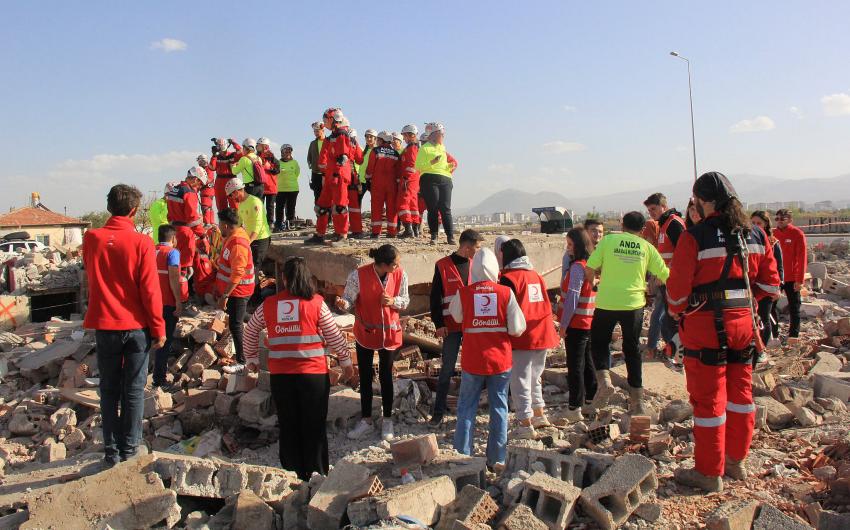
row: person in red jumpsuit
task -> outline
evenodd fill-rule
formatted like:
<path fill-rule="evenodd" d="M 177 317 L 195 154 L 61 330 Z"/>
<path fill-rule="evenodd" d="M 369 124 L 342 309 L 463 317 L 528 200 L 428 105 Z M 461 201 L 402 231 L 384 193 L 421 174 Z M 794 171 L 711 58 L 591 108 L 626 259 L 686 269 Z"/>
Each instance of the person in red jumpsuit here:
<path fill-rule="evenodd" d="M 323 244 L 330 216 L 332 215 L 335 234 L 330 242 L 338 243 L 347 239 L 349 225 L 348 210 L 349 186 L 352 178 L 350 161 L 354 159 L 357 146 L 356 138 L 351 136 L 347 120 L 340 109 L 328 108 L 323 115 L 324 126 L 331 131 L 323 143 L 319 158 L 319 168 L 324 174 L 322 191 L 316 204 L 317 221 L 316 226 L 316 233 L 304 242 L 309 245 Z"/>
<path fill-rule="evenodd" d="M 266 217 L 270 227 L 275 226 L 275 207 L 278 190 L 277 181 L 277 176 L 280 171 L 279 161 L 274 155 L 273 151 L 270 147 L 271 141 L 266 137 L 261 137 L 257 142 L 257 153 L 262 161 L 263 168 L 270 178 L 264 180 L 263 185 L 263 197 L 266 209 Z"/>
<path fill-rule="evenodd" d="M 399 235 L 399 239 L 419 237 L 419 226 L 421 221 L 418 202 L 419 196 L 419 173 L 415 168 L 416 159 L 419 149 L 419 144 L 417 140 L 418 130 L 415 125 L 410 124 L 403 127 L 402 134 L 407 146 L 401 155 L 400 166 L 400 174 L 398 190 L 398 212 L 404 231 Z"/>
<path fill-rule="evenodd" d="M 176 246 L 180 253 L 180 261 L 181 273 L 185 273 L 187 278 L 192 275 L 187 272 L 193 266 L 195 259 L 197 237 L 204 237 L 205 232 L 202 219 L 199 212 L 198 191 L 206 182 L 206 171 L 202 168 L 195 166 L 188 171 L 184 180 L 165 195 L 168 213 L 168 221 L 177 228 Z"/>
<path fill-rule="evenodd" d="M 723 491 L 723 474 L 739 481 L 746 478 L 744 462 L 749 450 L 754 427 L 755 407 L 752 394 L 752 368 L 759 338 L 754 332 L 756 325 L 752 298 L 778 297 L 780 282 L 773 251 L 765 233 L 758 227 L 751 228 L 749 218 L 728 179 L 720 173 L 710 172 L 698 177 L 693 187 L 694 204 L 704 220 L 681 234 L 673 254 L 671 272 L 666 284 L 669 314 L 679 321 L 679 335 L 683 346 L 686 381 L 694 416 L 695 467 L 676 469 L 673 477 L 681 484 L 712 492 Z M 748 265 L 744 275 L 744 259 Z"/>
<path fill-rule="evenodd" d="M 387 237 L 392 238 L 396 237 L 397 229 L 397 182 L 400 172 L 400 158 L 398 153 L 391 145 L 392 139 L 391 134 L 382 130 L 378 135 L 378 146 L 371 151 L 367 169 L 367 179 L 371 180 L 372 239 L 376 239 L 380 237 L 383 225 L 386 225 Z"/>
<path fill-rule="evenodd" d="M 221 211 L 229 207 L 227 194 L 225 192 L 225 188 L 226 182 L 234 177 L 231 168 L 231 164 L 236 163 L 241 156 L 241 145 L 237 143 L 235 139 L 231 138 L 227 140 L 223 138 L 216 138 L 212 147 L 212 157 L 209 165 L 216 174 L 216 178 L 214 186 L 215 196 L 216 210 Z M 230 147 L 234 147 L 234 151 L 230 151 Z"/>
<path fill-rule="evenodd" d="M 211 167 L 207 156 L 202 154 L 197 157 L 198 165 L 205 170 L 207 175 L 206 182 L 199 191 L 201 209 L 204 225 L 208 225 L 215 224 L 215 216 L 212 208 L 215 195 L 215 172 Z"/>

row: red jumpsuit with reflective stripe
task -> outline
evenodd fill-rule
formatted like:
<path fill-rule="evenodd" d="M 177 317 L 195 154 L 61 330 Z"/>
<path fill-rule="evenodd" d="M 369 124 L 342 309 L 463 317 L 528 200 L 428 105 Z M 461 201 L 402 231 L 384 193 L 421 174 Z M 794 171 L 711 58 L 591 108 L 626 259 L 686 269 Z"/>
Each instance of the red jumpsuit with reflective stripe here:
<path fill-rule="evenodd" d="M 180 259 L 181 269 L 192 266 L 195 258 L 196 248 L 195 237 L 204 235 L 203 221 L 200 216 L 198 205 L 198 193 L 184 181 L 165 196 L 168 214 L 168 221 L 176 227 L 176 247 L 180 252 Z"/>
<path fill-rule="evenodd" d="M 319 211 L 317 215 L 316 230 L 319 235 L 325 235 L 330 217 L 332 213 L 334 229 L 337 235 L 347 235 L 349 226 L 349 218 L 347 209 L 349 198 L 348 187 L 351 181 L 351 167 L 350 160 L 354 159 L 355 149 L 350 137 L 349 127 L 338 127 L 323 142 L 319 158 L 319 167 L 324 173 L 322 191 L 316 204 Z"/>
<path fill-rule="evenodd" d="M 387 234 L 390 238 L 397 234 L 397 180 L 399 176 L 400 160 L 398 152 L 390 146 L 380 146 L 372 150 L 369 160 L 368 171 L 371 178 L 371 192 L 372 234 L 380 235 L 384 221 L 386 224 Z M 386 216 L 383 215 L 386 208 Z"/>
<path fill-rule="evenodd" d="M 231 163 L 237 162 L 241 155 L 241 148 L 240 144 L 232 143 L 237 152 L 232 152 L 224 154 L 218 154 L 212 157 L 210 163 L 210 167 L 216 172 L 215 187 L 215 199 L 217 212 L 232 206 L 228 206 L 228 199 L 225 190 L 226 182 L 234 176 L 231 169 Z"/>
<path fill-rule="evenodd" d="M 203 223 L 207 225 L 216 223 L 215 218 L 215 214 L 212 207 L 215 196 L 215 171 L 209 165 L 203 169 L 205 169 L 207 173 L 207 180 L 208 184 L 201 187 L 199 191 L 200 203 L 202 215 Z"/>
<path fill-rule="evenodd" d="M 401 173 L 399 181 L 398 198 L 398 214 L 402 223 L 408 223 L 419 224 L 421 219 L 419 210 L 418 197 L 420 186 L 420 174 L 415 168 L 415 163 L 419 148 L 419 143 L 408 144 L 401 156 L 400 164 L 401 168 Z"/>
<path fill-rule="evenodd" d="M 746 458 L 753 434 L 755 406 L 752 397 L 751 363 L 729 363 L 725 365 L 708 365 L 693 356 L 684 358 L 687 387 L 694 410 L 695 469 L 706 476 L 723 476 L 726 454 L 737 460 Z M 669 309 L 676 313 L 686 312 L 679 322 L 679 335 L 685 350 L 717 349 L 719 345 L 712 309 L 687 312 L 688 300 L 696 287 L 720 280 L 726 256 L 725 241 L 719 230 L 718 216 L 712 215 L 680 236 L 670 266 L 671 273 L 666 284 Z M 754 296 L 758 298 L 779 292 L 779 278 L 771 244 L 765 245 L 766 235 L 757 227 L 747 237 L 749 276 Z M 733 350 L 745 349 L 754 342 L 753 327 L 750 312 L 748 308 L 722 309 L 728 347 Z M 740 280 L 743 276 L 740 260 L 735 258 L 727 278 Z M 745 296 L 746 292 L 739 289 L 728 289 L 724 295 L 731 299 Z"/>
<path fill-rule="evenodd" d="M 354 148 L 354 156 L 352 162 L 351 175 L 351 181 L 348 186 L 348 208 L 350 227 L 350 232 L 358 234 L 363 233 L 362 210 L 358 186 L 360 185 L 359 176 L 353 165 L 355 163 L 359 165 L 364 163 L 364 151 L 358 144 Z"/>

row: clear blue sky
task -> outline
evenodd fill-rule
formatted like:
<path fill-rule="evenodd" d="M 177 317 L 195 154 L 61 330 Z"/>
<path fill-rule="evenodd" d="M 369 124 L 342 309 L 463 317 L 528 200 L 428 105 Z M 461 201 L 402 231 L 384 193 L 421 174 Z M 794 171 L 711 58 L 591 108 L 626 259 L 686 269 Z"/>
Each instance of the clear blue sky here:
<path fill-rule="evenodd" d="M 184 175 L 197 153 L 208 153 L 211 136 L 267 136 L 277 143 L 292 143 L 304 169 L 311 124 L 328 105 L 340 105 L 361 134 L 367 128 L 398 130 L 405 124 L 439 120 L 447 125 L 447 147 L 461 162 L 455 180 L 455 205 L 472 205 L 493 191 L 509 187 L 557 191 L 569 196 L 584 196 L 685 180 L 692 174 L 685 63 L 668 55 L 674 49 L 693 60 L 698 168 L 792 178 L 828 177 L 850 172 L 850 31 L 850 2 L 524 2 L 399 2 L 395 3 L 311 2 L 282 7 L 272 3 L 147 1 L 143 2 L 13 2 L 3 6 L 6 25 L 0 36 L 2 123 L 0 138 L 8 153 L 0 167 L 1 209 L 25 204 L 30 191 L 39 191 L 49 208 L 76 214 L 104 207 L 106 191 L 113 182 L 131 182 L 147 192 Z M 186 48 L 170 52 L 151 44 L 167 38 L 184 42 Z M 301 213 L 310 211 L 306 179 L 302 179 Z"/>

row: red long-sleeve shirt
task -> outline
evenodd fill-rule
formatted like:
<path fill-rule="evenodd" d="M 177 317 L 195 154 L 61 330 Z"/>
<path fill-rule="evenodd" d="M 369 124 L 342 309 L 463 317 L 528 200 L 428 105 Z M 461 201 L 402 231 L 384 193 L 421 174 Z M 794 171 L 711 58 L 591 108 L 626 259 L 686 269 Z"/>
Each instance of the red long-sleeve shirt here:
<path fill-rule="evenodd" d="M 155 250 L 152 240 L 146 235 L 136 232 L 132 218 L 113 215 L 102 228 L 89 230 L 83 239 L 83 261 L 88 280 L 89 294 L 88 308 L 84 322 L 84 328 L 100 330 L 121 331 L 147 328 L 153 337 L 164 337 L 165 326 L 162 314 L 162 301 L 156 263 Z"/>
<path fill-rule="evenodd" d="M 775 228 L 773 234 L 781 246 L 784 272 L 784 279 L 786 282 L 803 283 L 807 268 L 807 245 L 805 235 L 801 229 L 796 226 L 790 224 L 785 228 Z"/>

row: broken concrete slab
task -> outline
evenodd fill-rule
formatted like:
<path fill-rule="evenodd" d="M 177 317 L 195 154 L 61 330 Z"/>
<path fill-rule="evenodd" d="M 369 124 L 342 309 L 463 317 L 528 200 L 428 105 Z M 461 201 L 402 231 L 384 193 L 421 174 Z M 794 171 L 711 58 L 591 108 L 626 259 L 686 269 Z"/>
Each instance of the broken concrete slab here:
<path fill-rule="evenodd" d="M 831 372 L 829 373 L 821 373 L 815 374 L 813 382 L 814 394 L 818 398 L 832 397 L 837 398 L 846 404 L 850 398 L 850 372 Z"/>
<path fill-rule="evenodd" d="M 706 517 L 706 526 L 707 530 L 749 530 L 751 526 L 759 505 L 757 501 L 749 500 L 737 500 L 727 502 L 719 506 Z"/>
<path fill-rule="evenodd" d="M 343 521 L 349 501 L 369 482 L 372 476 L 372 471 L 367 467 L 342 459 L 330 471 L 320 487 L 310 500 L 307 510 L 307 520 L 309 528 L 338 528 Z"/>
<path fill-rule="evenodd" d="M 62 341 L 55 342 L 42 349 L 34 351 L 21 359 L 17 363 L 19 370 L 37 370 L 50 364 L 64 359 L 76 353 L 81 347 L 81 343 L 73 341 Z M 87 347 L 92 346 L 87 342 Z"/>
<path fill-rule="evenodd" d="M 763 504 L 760 509 L 758 515 L 753 523 L 752 530 L 774 530 L 778 529 L 789 530 L 811 530 L 812 527 L 798 519 L 789 516 L 785 514 L 777 508 L 768 504 Z"/>
<path fill-rule="evenodd" d="M 274 510 L 251 490 L 244 490 L 237 495 L 235 502 L 233 523 L 232 530 L 250 530 L 271 529 L 274 525 Z"/>
<path fill-rule="evenodd" d="M 658 486 L 654 463 L 647 458 L 636 454 L 626 454 L 616 459 L 613 465 L 605 471 L 598 481 L 581 492 L 581 503 L 586 512 L 604 529 L 613 530 L 625 522 L 631 514 Z"/>
<path fill-rule="evenodd" d="M 442 510 L 442 514 L 435 530 L 451 530 L 456 527 L 457 523 L 468 526 L 479 524 L 489 525 L 498 512 L 499 507 L 490 495 L 485 491 L 472 485 L 466 485 L 452 502 Z"/>
<path fill-rule="evenodd" d="M 842 360 L 834 354 L 823 351 L 815 353 L 816 364 L 807 372 L 810 374 L 827 373 L 840 371 L 843 366 Z"/>
<path fill-rule="evenodd" d="M 573 485 L 540 472 L 536 472 L 524 482 L 520 503 L 529 506 L 537 518 L 544 522 L 552 530 L 558 530 L 565 529 L 572 519 L 576 503 L 581 493 L 581 489 Z"/>
<path fill-rule="evenodd" d="M 399 486 L 385 490 L 378 494 L 349 504 L 347 512 L 352 525 L 362 526 L 374 523 L 380 520 L 402 515 L 412 517 L 430 526 L 438 522 L 442 508 L 452 502 L 456 496 L 455 483 L 448 476 L 441 476 Z"/>
<path fill-rule="evenodd" d="M 784 405 L 772 397 L 764 396 L 759 396 L 754 398 L 754 402 L 757 407 L 765 411 L 767 424 L 772 429 L 780 429 L 788 426 L 793 421 L 794 417 L 793 413 Z"/>
<path fill-rule="evenodd" d="M 517 504 L 508 509 L 504 516 L 497 527 L 497 530 L 548 530 L 549 528 L 546 524 L 535 516 L 531 508 L 523 504 Z"/>

